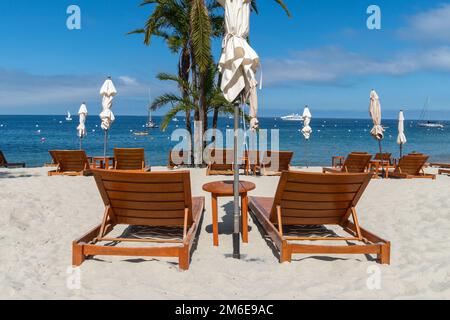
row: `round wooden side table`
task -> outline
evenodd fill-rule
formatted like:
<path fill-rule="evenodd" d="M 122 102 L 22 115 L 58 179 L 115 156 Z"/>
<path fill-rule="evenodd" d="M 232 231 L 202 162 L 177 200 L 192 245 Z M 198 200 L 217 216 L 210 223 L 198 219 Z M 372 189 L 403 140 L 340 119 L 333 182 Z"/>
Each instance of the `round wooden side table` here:
<path fill-rule="evenodd" d="M 233 181 L 216 181 L 218 182 L 213 182 L 203 185 L 203 190 L 207 192 L 211 193 L 212 201 L 212 209 L 213 231 L 213 242 L 214 246 L 219 246 L 218 231 L 218 204 L 217 199 L 220 197 L 230 197 L 234 196 L 233 189 Z M 240 181 L 239 188 L 239 192 L 241 199 L 242 217 L 242 221 L 241 225 L 242 229 L 242 240 L 244 243 L 248 243 L 248 200 L 247 193 L 255 189 L 256 185 L 253 183 L 244 181 Z"/>

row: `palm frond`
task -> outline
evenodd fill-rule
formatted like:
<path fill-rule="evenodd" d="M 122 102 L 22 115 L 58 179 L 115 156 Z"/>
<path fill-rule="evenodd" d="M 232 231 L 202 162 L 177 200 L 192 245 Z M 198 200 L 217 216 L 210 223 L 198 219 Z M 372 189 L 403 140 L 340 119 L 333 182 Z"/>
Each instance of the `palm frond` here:
<path fill-rule="evenodd" d="M 199 67 L 201 72 L 204 72 L 208 67 L 211 55 L 211 38 L 210 38 L 212 30 L 211 27 L 211 21 L 206 7 L 203 0 L 192 0 L 191 17 L 191 39 L 193 52 L 196 62 Z"/>

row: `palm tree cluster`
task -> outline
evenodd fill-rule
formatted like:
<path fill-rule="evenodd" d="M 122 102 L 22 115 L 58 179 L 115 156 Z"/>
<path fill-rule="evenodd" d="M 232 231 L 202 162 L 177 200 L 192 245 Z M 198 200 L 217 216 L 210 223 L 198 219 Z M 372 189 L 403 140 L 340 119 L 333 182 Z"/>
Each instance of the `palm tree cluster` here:
<path fill-rule="evenodd" d="M 152 6 L 152 10 L 143 27 L 130 32 L 129 34 L 143 34 L 144 42 L 147 46 L 151 44 L 152 37 L 162 38 L 171 52 L 179 55 L 178 64 L 178 74 L 161 73 L 156 76 L 160 81 L 169 81 L 175 83 L 179 89 L 179 94 L 167 93 L 156 98 L 150 107 L 154 110 L 166 106 L 171 106 L 161 125 L 162 130 L 166 129 L 171 120 L 179 113 L 184 113 L 186 120 L 186 128 L 192 139 L 192 119 L 203 124 L 202 133 L 208 129 L 208 115 L 213 113 L 212 128 L 216 130 L 219 114 L 233 113 L 233 106 L 223 96 L 220 89 L 220 76 L 211 51 L 211 43 L 213 39 L 222 37 L 225 33 L 224 26 L 224 13 L 220 4 L 215 0 L 146 0 L 141 3 L 142 7 Z M 281 6 L 290 17 L 289 11 L 282 0 L 273 0 Z M 254 12 L 258 12 L 256 0 L 252 0 L 252 8 Z"/>

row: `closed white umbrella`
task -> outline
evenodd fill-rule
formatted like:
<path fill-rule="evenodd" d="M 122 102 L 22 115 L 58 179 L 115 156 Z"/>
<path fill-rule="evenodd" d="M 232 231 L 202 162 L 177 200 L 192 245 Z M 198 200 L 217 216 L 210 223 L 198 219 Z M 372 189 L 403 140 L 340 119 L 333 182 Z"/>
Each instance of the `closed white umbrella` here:
<path fill-rule="evenodd" d="M 302 131 L 302 133 L 305 139 L 308 140 L 309 140 L 312 133 L 312 129 L 310 126 L 311 121 L 312 117 L 311 113 L 307 105 L 305 108 L 302 116 L 304 125 Z"/>
<path fill-rule="evenodd" d="M 106 159 L 107 147 L 107 140 L 108 132 L 110 129 L 112 124 L 115 120 L 115 117 L 112 111 L 112 107 L 114 98 L 117 94 L 117 91 L 110 76 L 104 83 L 100 90 L 100 94 L 102 97 L 102 106 L 103 110 L 100 114 L 100 118 L 102 122 L 100 127 L 105 131 L 104 150 L 104 156 Z"/>
<path fill-rule="evenodd" d="M 312 133 L 312 129 L 310 126 L 311 121 L 312 117 L 311 113 L 308 107 L 309 106 L 305 106 L 302 118 L 303 118 L 303 128 L 301 131 L 306 141 L 307 145 Z M 306 159 L 308 159 L 308 150 L 304 153 L 306 153 Z M 307 160 L 306 166 L 308 167 L 308 162 Z"/>
<path fill-rule="evenodd" d="M 239 124 L 239 105 L 236 100 L 240 95 L 242 104 L 246 100 L 250 100 L 250 111 L 251 121 L 250 126 L 253 131 L 258 127 L 257 113 L 258 109 L 256 72 L 260 65 L 259 58 L 255 51 L 249 45 L 247 39 L 249 34 L 250 24 L 251 0 L 217 0 L 225 9 L 225 24 L 226 34 L 223 40 L 222 47 L 222 54 L 219 63 L 219 70 L 222 76 L 221 88 L 226 99 L 230 102 L 235 102 L 234 141 L 234 163 L 238 164 L 238 154 L 237 147 L 238 141 L 237 132 Z M 233 257 L 239 259 L 240 257 L 239 241 L 240 223 L 239 200 L 239 165 L 234 165 L 234 221 L 233 244 Z"/>
<path fill-rule="evenodd" d="M 399 113 L 398 133 L 397 143 L 400 145 L 400 158 L 402 157 L 403 145 L 406 144 L 407 140 L 404 131 L 404 120 L 405 120 L 403 111 L 401 110 Z"/>
<path fill-rule="evenodd" d="M 87 108 L 85 103 L 82 103 L 78 112 L 79 118 L 79 125 L 77 128 L 78 136 L 80 139 L 80 151 L 82 148 L 82 141 L 87 134 L 86 126 L 85 125 L 88 113 Z"/>
<path fill-rule="evenodd" d="M 381 155 L 381 159 L 383 159 L 382 147 L 381 142 L 384 137 L 384 129 L 381 125 L 381 118 L 382 114 L 381 111 L 381 107 L 378 94 L 373 89 L 370 94 L 370 103 L 369 112 L 372 119 L 374 125 L 371 131 L 371 135 L 376 139 L 377 139 L 379 147 L 379 151 Z M 384 167 L 382 167 L 383 175 L 384 177 Z"/>

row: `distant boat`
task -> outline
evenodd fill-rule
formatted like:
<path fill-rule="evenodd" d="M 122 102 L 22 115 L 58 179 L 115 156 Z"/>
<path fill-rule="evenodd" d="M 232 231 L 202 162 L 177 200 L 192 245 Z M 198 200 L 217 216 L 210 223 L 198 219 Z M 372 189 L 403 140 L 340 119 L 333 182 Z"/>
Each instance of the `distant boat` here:
<path fill-rule="evenodd" d="M 146 131 L 143 131 L 139 132 L 134 132 L 132 133 L 136 136 L 148 136 L 149 134 L 150 133 Z"/>
<path fill-rule="evenodd" d="M 151 108 L 149 108 L 149 115 L 148 120 L 145 126 L 146 128 L 153 129 L 159 128 L 159 126 L 153 121 L 152 116 Z"/>
<path fill-rule="evenodd" d="M 176 118 L 173 118 L 172 120 L 173 122 L 177 122 L 180 121 Z"/>
<path fill-rule="evenodd" d="M 67 114 L 66 121 L 72 121 L 72 118 L 70 113 L 68 110 Z"/>
<path fill-rule="evenodd" d="M 429 120 L 428 109 L 430 102 L 430 100 L 428 96 L 427 98 L 423 108 L 418 125 L 419 127 L 430 128 L 444 128 L 444 125 L 438 122 L 434 122 Z"/>
<path fill-rule="evenodd" d="M 301 115 L 297 113 L 298 114 L 292 114 L 285 116 L 281 117 L 281 120 L 286 121 L 303 121 L 303 119 L 302 115 Z"/>

